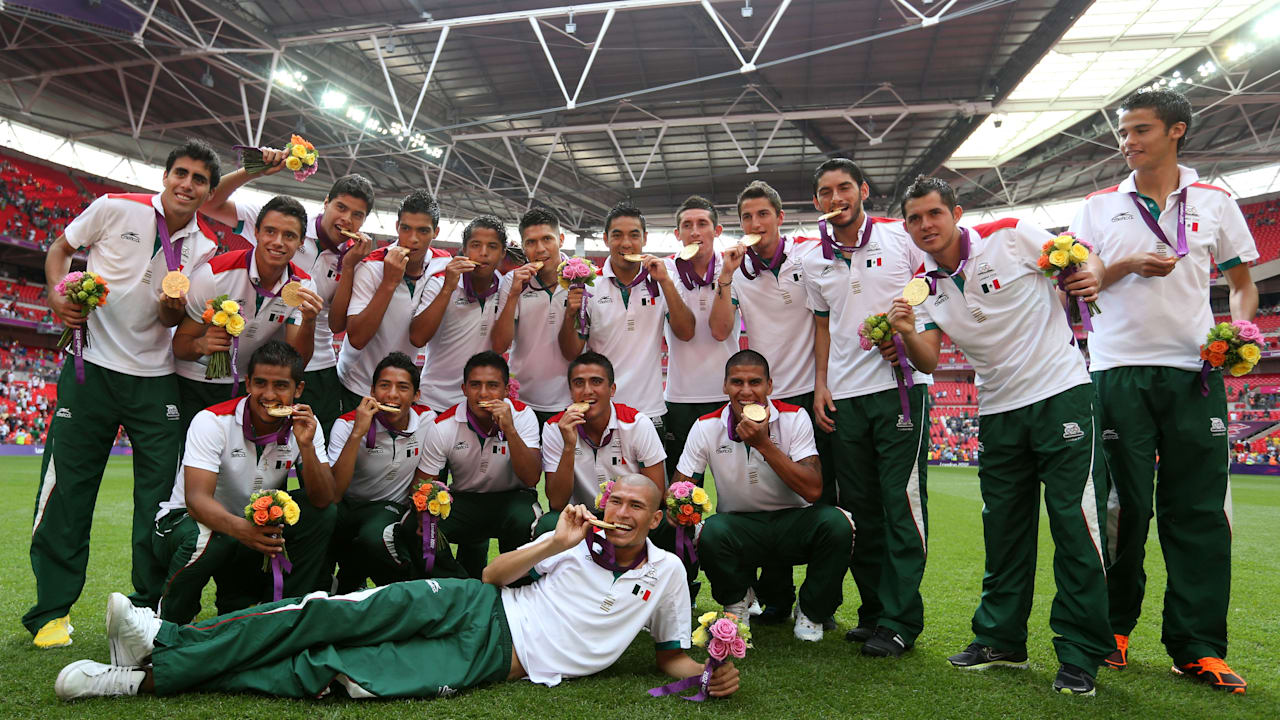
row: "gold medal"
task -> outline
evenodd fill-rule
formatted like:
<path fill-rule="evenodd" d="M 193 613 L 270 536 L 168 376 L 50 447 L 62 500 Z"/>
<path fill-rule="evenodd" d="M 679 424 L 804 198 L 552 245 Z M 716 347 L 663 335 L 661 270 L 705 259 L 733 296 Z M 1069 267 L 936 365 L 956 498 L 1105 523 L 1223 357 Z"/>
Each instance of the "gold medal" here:
<path fill-rule="evenodd" d="M 576 412 L 580 414 L 584 414 L 590 409 L 591 405 L 586 402 L 576 402 L 567 407 L 567 412 Z"/>
<path fill-rule="evenodd" d="M 343 229 L 339 228 L 340 234 L 353 239 L 359 241 L 363 239 L 360 234 Z"/>
<path fill-rule="evenodd" d="M 501 400 L 482 400 L 477 403 L 478 406 L 482 408 L 489 408 L 499 406 L 505 403 Z"/>
<path fill-rule="evenodd" d="M 189 290 L 190 286 L 190 279 L 181 272 L 176 270 L 171 270 L 162 278 L 162 290 L 165 296 L 172 298 L 178 298 Z"/>
<path fill-rule="evenodd" d="M 294 412 L 294 407 L 290 405 L 278 405 L 267 408 L 267 414 L 273 417 L 281 418 L 290 417 Z"/>
<path fill-rule="evenodd" d="M 927 299 L 930 294 L 930 288 L 928 282 L 922 278 L 913 278 L 905 287 L 902 294 L 903 299 L 910 305 L 914 307 L 920 305 Z"/>
<path fill-rule="evenodd" d="M 291 307 L 297 307 L 301 304 L 302 300 L 300 293 L 302 286 L 298 281 L 290 281 L 281 288 L 280 297 L 286 306 Z"/>
<path fill-rule="evenodd" d="M 623 255 L 623 259 L 629 262 L 642 262 L 644 259 L 644 255 L 640 254 L 627 254 Z"/>
<path fill-rule="evenodd" d="M 535 271 L 540 271 L 544 267 L 544 263 L 541 261 L 537 261 L 530 263 L 530 267 Z"/>
<path fill-rule="evenodd" d="M 763 236 L 756 234 L 747 234 L 742 237 L 740 241 L 741 244 L 748 247 L 752 246 L 760 242 Z"/>
<path fill-rule="evenodd" d="M 633 529 L 629 526 L 613 523 L 597 519 L 593 517 L 588 517 L 587 522 L 593 526 L 608 530 L 612 529 L 624 531 L 629 531 Z"/>
<path fill-rule="evenodd" d="M 743 417 L 757 423 L 765 421 L 768 416 L 768 410 L 763 406 L 758 404 L 752 403 L 743 405 L 742 410 Z"/>
<path fill-rule="evenodd" d="M 693 259 L 700 250 L 701 244 L 699 243 L 693 243 L 683 247 L 678 254 L 678 259 L 687 261 Z"/>
<path fill-rule="evenodd" d="M 399 413 L 401 409 L 399 406 L 380 403 L 374 401 L 378 409 L 384 412 L 393 413 Z"/>
<path fill-rule="evenodd" d="M 819 220 L 827 220 L 837 216 L 843 213 L 846 208 L 841 208 L 839 209 L 833 210 L 824 214 L 819 216 Z"/>

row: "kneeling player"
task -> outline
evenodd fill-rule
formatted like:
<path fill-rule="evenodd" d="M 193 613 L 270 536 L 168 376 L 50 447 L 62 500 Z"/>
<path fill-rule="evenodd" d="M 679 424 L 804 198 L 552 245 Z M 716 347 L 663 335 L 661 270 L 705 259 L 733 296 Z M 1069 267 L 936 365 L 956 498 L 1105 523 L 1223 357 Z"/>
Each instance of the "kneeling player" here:
<path fill-rule="evenodd" d="M 748 592 L 759 568 L 769 563 L 807 566 L 806 580 L 799 591 L 793 634 L 801 640 L 818 641 L 823 637 L 822 619 L 831 617 L 842 601 L 842 581 L 853 547 L 853 524 L 848 515 L 833 506 L 812 505 L 822 494 L 822 474 L 811 421 L 803 408 L 767 398 L 773 389 L 767 359 L 753 350 L 741 350 L 726 363 L 724 389 L 730 401 L 719 410 L 701 417 L 693 426 L 677 469 L 676 482 L 700 478 L 709 465 L 717 493 L 717 512 L 706 520 L 698 545 L 702 566 L 710 581 L 713 599 L 741 618 L 747 618 Z"/>
<path fill-rule="evenodd" d="M 188 623 L 199 613 L 201 592 L 211 577 L 217 582 L 216 604 L 220 614 L 246 607 L 269 597 L 271 576 L 262 571 L 263 558 L 286 552 L 293 569 L 283 574 L 283 597 L 295 596 L 315 589 L 321 582 L 334 516 L 335 482 L 323 453 L 324 437 L 309 406 L 293 404 L 303 388 L 304 359 L 292 346 L 272 339 L 253 352 L 247 367 L 249 395 L 220 403 L 197 413 L 187 433 L 185 456 L 170 499 L 160 505 L 152 547 L 158 558 L 169 566 L 160 604 L 160 617 L 176 623 Z M 296 466 L 302 487 L 290 493 L 301 509 L 297 524 L 260 526 L 245 518 L 245 510 L 253 491 L 285 489 L 290 470 Z M 282 418 L 272 413 L 293 411 Z"/>

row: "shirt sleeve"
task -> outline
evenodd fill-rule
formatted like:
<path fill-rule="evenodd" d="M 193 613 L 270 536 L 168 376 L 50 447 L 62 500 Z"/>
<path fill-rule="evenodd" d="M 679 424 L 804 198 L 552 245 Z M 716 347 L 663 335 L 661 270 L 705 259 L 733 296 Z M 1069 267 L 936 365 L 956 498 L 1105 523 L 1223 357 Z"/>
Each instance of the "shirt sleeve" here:
<path fill-rule="evenodd" d="M 1069 231 L 1092 246 L 1099 258 L 1105 262 L 1110 260 L 1107 254 L 1107 249 L 1100 236 L 1096 236 L 1090 220 L 1090 202 L 1087 198 L 1081 204 L 1074 218 L 1069 227 Z"/>
<path fill-rule="evenodd" d="M 917 333 L 921 333 L 929 330 L 939 329 L 940 328 L 932 318 L 927 308 L 929 302 L 927 301 L 913 308 L 915 316 L 915 328 Z"/>
<path fill-rule="evenodd" d="M 427 285 L 423 291 L 413 313 L 415 317 L 426 309 L 442 291 L 444 282 L 443 270 L 440 274 L 434 274 L 424 279 Z"/>
<path fill-rule="evenodd" d="M 434 422 L 427 430 L 419 463 L 417 468 L 427 474 L 438 477 L 447 462 L 450 443 L 446 436 L 446 430 L 441 427 L 453 421 L 451 418 L 441 422 Z"/>
<path fill-rule="evenodd" d="M 507 302 L 511 301 L 513 278 L 513 273 L 508 273 L 502 277 L 499 287 L 498 300 L 499 300 L 498 309 L 499 314 L 504 310 Z M 516 305 L 514 311 L 514 318 L 518 323 L 519 317 L 519 299 L 520 295 L 516 294 L 515 299 Z"/>
<path fill-rule="evenodd" d="M 232 231 L 243 238 L 252 245 L 256 247 L 256 228 L 257 218 L 261 211 L 261 206 L 253 203 L 236 203 L 235 204 L 237 224 Z"/>
<path fill-rule="evenodd" d="M 557 470 L 564 448 L 564 441 L 558 426 L 552 423 L 546 423 L 542 425 L 541 442 L 541 453 L 544 471 L 551 472 Z"/>
<path fill-rule="evenodd" d="M 220 471 L 222 454 L 226 441 L 225 433 L 218 420 L 217 416 L 208 410 L 201 410 L 192 420 L 187 433 L 183 465 L 216 473 Z"/>
<path fill-rule="evenodd" d="M 806 412 L 800 411 L 789 414 L 793 417 L 791 421 L 792 426 L 789 441 L 788 455 L 791 460 L 798 462 L 806 458 L 818 455 L 811 421 Z"/>
<path fill-rule="evenodd" d="M 707 451 L 704 442 L 704 422 L 699 421 L 694 423 L 677 466 L 677 471 L 684 476 L 692 478 L 704 474 L 708 463 Z"/>
<path fill-rule="evenodd" d="M 1229 199 L 1221 204 L 1222 210 L 1217 227 L 1213 253 L 1214 261 L 1222 272 L 1236 265 L 1257 260 L 1259 256 L 1253 236 L 1239 205 L 1233 200 Z"/>
<path fill-rule="evenodd" d="M 116 224 L 121 214 L 113 206 L 118 202 L 103 195 L 95 200 L 70 223 L 64 228 L 64 233 L 70 246 L 77 249 L 87 247 L 97 242 L 103 237 L 105 229 Z M 139 239 L 140 242 L 151 242 L 151 239 Z"/>
<path fill-rule="evenodd" d="M 207 302 L 216 296 L 215 291 L 215 284 L 211 268 L 207 264 L 201 266 L 194 271 L 190 278 L 190 286 L 187 296 L 187 315 L 197 322 L 203 324 L 202 316 Z"/>
<path fill-rule="evenodd" d="M 326 445 L 326 437 L 321 424 L 317 421 L 313 442 L 313 446 L 317 449 L 316 455 L 318 460 L 324 465 L 330 465 L 325 451 Z M 297 450 L 297 454 L 294 460 L 300 465 L 302 462 L 302 451 L 300 443 L 294 437 L 294 443 Z"/>
<path fill-rule="evenodd" d="M 806 293 L 806 306 L 815 313 L 821 314 L 825 314 L 829 313 L 829 306 L 825 298 L 822 294 L 818 282 L 811 277 L 817 277 L 817 273 L 811 273 L 804 269 L 803 276 L 803 283 Z M 804 268 L 802 262 L 800 267 Z"/>
<path fill-rule="evenodd" d="M 332 465 L 336 464 L 349 438 L 354 425 L 354 421 L 347 420 L 340 418 L 334 422 L 329 439 L 328 451 L 329 463 Z"/>
<path fill-rule="evenodd" d="M 568 554 L 579 550 L 579 545 L 572 549 L 550 556 L 535 564 L 531 570 L 535 578 L 548 575 L 568 557 Z M 554 533 L 554 531 L 549 531 L 522 546 L 521 549 L 531 546 L 549 539 Z"/>
<path fill-rule="evenodd" d="M 514 424 L 521 439 L 528 448 L 539 448 L 541 443 L 541 436 L 537 421 L 536 415 L 532 409 L 527 407 L 515 413 L 513 419 Z"/>
<path fill-rule="evenodd" d="M 367 308 L 372 299 L 381 280 L 381 266 L 375 268 L 375 262 L 360 262 L 355 271 L 355 275 L 352 282 L 352 289 L 348 307 L 348 316 L 357 315 Z"/>
<path fill-rule="evenodd" d="M 683 571 L 676 572 L 678 565 L 668 569 L 648 626 L 657 650 L 688 649 L 690 645 L 691 634 L 689 617 L 690 599 L 688 588 Z"/>
<path fill-rule="evenodd" d="M 1037 261 L 1043 251 L 1044 244 L 1056 236 L 1031 221 L 1024 220 L 1019 222 L 1014 230 L 1010 235 L 1011 251 L 1017 263 L 1038 273 Z"/>
<path fill-rule="evenodd" d="M 666 451 L 651 419 L 643 413 L 637 413 L 632 441 L 633 449 L 635 456 L 641 467 L 650 467 L 658 465 L 664 462 L 666 458 Z"/>

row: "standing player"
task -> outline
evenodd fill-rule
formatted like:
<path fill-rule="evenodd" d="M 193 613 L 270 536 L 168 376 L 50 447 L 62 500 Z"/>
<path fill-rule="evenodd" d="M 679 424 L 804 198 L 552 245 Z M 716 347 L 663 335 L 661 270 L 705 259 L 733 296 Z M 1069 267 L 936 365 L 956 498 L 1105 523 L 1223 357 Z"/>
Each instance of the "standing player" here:
<path fill-rule="evenodd" d="M 326 433 L 339 415 L 354 408 L 341 407 L 343 398 L 336 368 L 338 360 L 334 347 L 334 333 L 344 329 L 356 264 L 371 251 L 372 240 L 364 235 L 354 243 L 345 233 L 357 234 L 374 206 L 374 191 L 370 182 L 360 174 L 339 177 L 331 187 L 324 202 L 322 214 L 306 225 L 303 243 L 293 258 L 293 263 L 310 276 L 323 306 L 316 319 L 312 354 L 306 368 L 304 394 L 299 400 L 312 408 Z M 242 168 L 228 174 L 200 211 L 234 228 L 236 233 L 256 245 L 256 222 L 261 208 L 251 203 L 232 201 L 233 192 L 257 177 L 270 176 L 285 168 L 286 154 L 280 150 L 261 148 L 267 169 L 256 176 Z M 330 317 L 336 308 L 336 317 Z"/>
<path fill-rule="evenodd" d="M 426 345 L 427 357 L 422 376 L 422 399 L 428 406 L 444 408 L 463 402 L 463 368 L 472 356 L 491 347 L 490 332 L 497 318 L 500 304 L 498 294 L 501 277 L 498 268 L 506 253 L 506 231 L 501 222 L 494 216 L 480 216 L 469 222 L 462 232 L 462 252 L 431 277 L 410 328 L 411 342 L 416 346 Z"/>
<path fill-rule="evenodd" d="M 22 619 L 38 648 L 62 647 L 72 643 L 69 612 L 84 586 L 95 497 L 119 427 L 124 426 L 133 447 L 132 602 L 154 607 L 163 581 L 163 567 L 156 564 L 149 548 L 154 510 L 170 491 L 184 433 L 178 412 L 179 394 L 169 342 L 171 330 L 184 316 L 186 297 L 168 298 L 161 290 L 161 279 L 172 269 L 191 275 L 216 253 L 215 235 L 199 222 L 196 211 L 220 181 L 220 165 L 215 151 L 203 141 L 189 140 L 167 156 L 160 195 L 109 195 L 96 199 L 49 248 L 45 263 L 49 307 L 67 327 L 85 329 L 91 337 L 81 363 L 68 354 L 58 381 L 58 404 L 47 437 L 32 528 L 30 556 L 38 600 Z M 70 269 L 72 255 L 87 247 L 87 269 L 102 276 L 111 291 L 110 302 L 89 314 L 54 291 Z"/>
<path fill-rule="evenodd" d="M 1138 622 L 1145 590 L 1144 554 L 1154 507 L 1167 575 L 1161 638 L 1177 672 L 1232 692 L 1243 693 L 1247 683 L 1225 664 L 1231 568 L 1231 507 L 1225 391 L 1221 373 L 1202 374 L 1198 349 L 1214 322 L 1209 302 L 1209 263 L 1215 262 L 1229 284 L 1232 320 L 1253 320 L 1259 297 L 1247 264 L 1259 258 L 1250 231 L 1236 202 L 1222 189 L 1198 182 L 1196 170 L 1178 164 L 1178 155 L 1192 121 L 1191 105 L 1172 89 L 1135 93 L 1120 106 L 1121 150 L 1132 172 L 1122 184 L 1089 195 L 1071 227 L 1093 246 L 1108 268 L 1104 280 L 1106 312 L 1095 318 L 1089 340 L 1090 362 L 1101 407 L 1102 438 L 1113 485 L 1108 588 L 1117 650 L 1106 662 L 1117 670 L 1128 666 L 1129 635 Z M 1152 471 L 1158 460 L 1158 494 Z"/>
<path fill-rule="evenodd" d="M 563 381 L 569 363 L 559 351 L 557 335 L 564 318 L 568 290 L 559 285 L 557 268 L 564 258 L 561 249 L 564 237 L 556 217 L 546 210 L 535 208 L 524 214 L 519 223 L 522 245 L 528 263 L 502 277 L 499 294 L 500 313 L 491 332 L 492 349 L 500 354 L 510 351 L 512 375 L 520 380 L 520 398 L 534 410 L 540 426 L 569 403 L 569 392 Z"/>
<path fill-rule="evenodd" d="M 861 597 L 858 625 L 864 632 L 850 631 L 848 640 L 863 639 L 866 628 L 876 627 L 873 636 L 865 639 L 862 655 L 894 658 L 911 649 L 923 627 L 924 609 L 919 589 L 927 555 L 927 518 L 926 465 L 928 446 L 927 374 L 911 370 L 915 386 L 906 392 L 910 412 L 905 412 L 895 373 L 902 371 L 859 346 L 858 330 L 868 316 L 885 312 L 911 279 L 924 257 L 898 223 L 876 222 L 864 212 L 863 203 L 870 190 L 861 169 L 849 159 L 831 159 L 821 164 L 814 173 L 814 204 L 821 213 L 840 212 L 829 220 L 832 236 L 823 238 L 821 248 L 803 256 L 803 278 L 816 323 L 814 412 L 819 429 L 831 433 L 834 478 L 839 504 L 853 515 L 859 533 L 850 568 Z"/>
<path fill-rule="evenodd" d="M 1033 600 L 1041 483 L 1055 548 L 1054 573 L 1057 589 L 1049 617 L 1060 667 L 1053 686 L 1056 692 L 1093 696 L 1096 669 L 1114 647 L 1109 628 L 1101 526 L 1106 494 L 1103 481 L 1093 479 L 1098 456 L 1089 376 L 1065 318 L 1055 282 L 1042 275 L 1036 263 L 1050 234 L 1028 222 L 1006 219 L 966 229 L 957 225 L 962 213 L 951 187 L 942 181 L 921 176 L 907 191 L 902 208 L 906 227 L 918 248 L 926 253 L 921 299 L 914 311 L 901 296 L 893 300 L 889 318 L 912 362 L 925 371 L 937 367 L 942 331 L 964 352 L 975 368 L 979 397 L 981 455 L 979 471 L 986 560 L 981 601 L 972 621 L 974 642 L 948 660 L 958 668 L 979 670 L 994 666 L 1027 667 L 1026 627 Z M 1091 302 L 1096 296 L 1103 267 L 1095 255 L 1064 286 L 1071 295 Z M 886 359 L 897 360 L 892 342 L 884 344 Z"/>

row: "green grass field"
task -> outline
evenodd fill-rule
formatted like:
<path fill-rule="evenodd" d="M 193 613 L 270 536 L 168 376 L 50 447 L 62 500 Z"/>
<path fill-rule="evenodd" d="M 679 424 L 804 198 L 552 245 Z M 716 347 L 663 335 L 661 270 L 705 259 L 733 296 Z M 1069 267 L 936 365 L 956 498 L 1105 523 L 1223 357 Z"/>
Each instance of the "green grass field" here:
<path fill-rule="evenodd" d="M 1280 544 L 1280 481 L 1247 476 L 1235 478 L 1234 589 L 1230 611 L 1231 665 L 1251 683 L 1247 697 L 1230 696 L 1173 676 L 1159 640 L 1159 613 L 1164 575 L 1154 537 L 1149 550 L 1150 588 L 1144 616 L 1133 637 L 1130 668 L 1123 672 L 1101 671 L 1097 698 L 1064 698 L 1049 691 L 1057 667 L 1046 619 L 1053 590 L 1047 521 L 1042 520 L 1036 602 L 1030 622 L 1031 669 L 965 673 L 951 668 L 944 659 L 970 642 L 969 620 L 979 594 L 983 559 L 977 473 L 967 469 L 930 469 L 930 559 L 924 582 L 926 629 L 914 651 L 897 661 L 862 658 L 842 636 L 856 616 L 857 597 L 851 581 L 846 579 L 845 604 L 836 615 L 842 629 L 815 645 L 793 640 L 790 625 L 754 628 L 756 646 L 740 664 L 743 689 L 732 699 L 696 705 L 671 698 L 651 699 L 644 691 L 666 681 L 653 667 L 651 640 L 642 634 L 615 667 L 595 677 L 570 681 L 552 690 L 524 682 L 476 690 L 448 700 L 365 702 L 338 700 L 299 702 L 248 696 L 195 695 L 166 699 L 147 697 L 60 704 L 52 689 L 60 667 L 81 657 L 108 660 L 102 613 L 109 591 L 130 591 L 127 548 L 130 507 L 128 458 L 113 458 L 98 499 L 88 583 L 72 614 L 75 645 L 53 651 L 36 651 L 18 620 L 35 598 L 27 552 L 38 459 L 0 457 L 0 572 L 4 578 L 0 612 L 6 619 L 0 641 L 0 716 L 7 718 L 93 717 L 220 718 L 355 718 L 606 717 L 611 718 L 725 716 L 766 718 L 873 717 L 918 718 L 1274 718 L 1280 715 L 1280 565 L 1272 551 Z M 704 586 L 699 607 L 712 607 L 708 588 Z"/>

